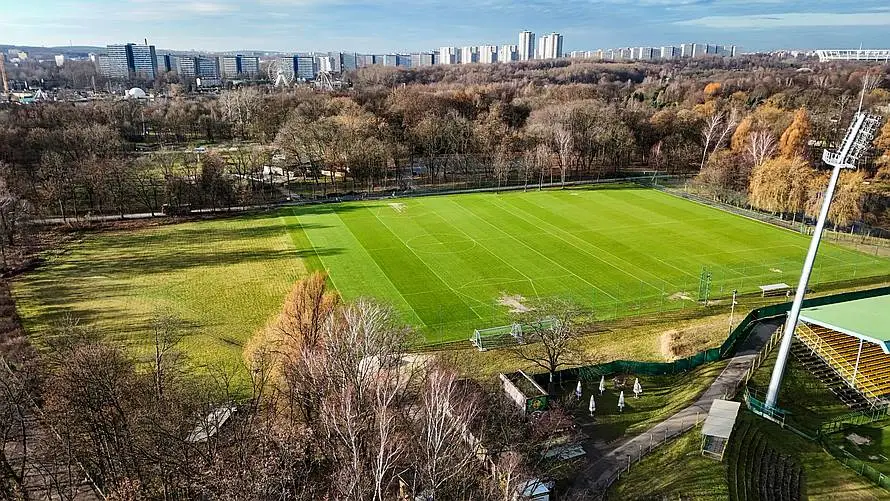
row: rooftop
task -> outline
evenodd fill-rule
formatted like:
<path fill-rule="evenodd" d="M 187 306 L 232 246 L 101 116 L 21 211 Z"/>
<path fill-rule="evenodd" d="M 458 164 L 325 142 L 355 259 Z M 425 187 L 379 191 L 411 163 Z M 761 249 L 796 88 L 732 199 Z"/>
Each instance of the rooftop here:
<path fill-rule="evenodd" d="M 806 308 L 801 311 L 800 320 L 807 323 L 823 327 L 881 345 L 885 353 L 890 353 L 890 295 L 880 296 L 814 307 Z"/>

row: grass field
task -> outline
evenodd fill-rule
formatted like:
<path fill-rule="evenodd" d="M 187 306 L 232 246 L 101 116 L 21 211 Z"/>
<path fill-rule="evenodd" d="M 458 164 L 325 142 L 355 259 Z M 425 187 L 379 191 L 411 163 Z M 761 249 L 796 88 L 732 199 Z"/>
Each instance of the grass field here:
<path fill-rule="evenodd" d="M 144 348 L 148 315 L 159 309 L 171 310 L 191 325 L 187 349 L 205 361 L 218 359 L 220 353 L 238 357 L 242 343 L 276 313 L 292 282 L 312 269 L 327 270 L 332 284 L 346 300 L 368 295 L 389 303 L 429 342 L 465 339 L 476 329 L 510 323 L 511 310 L 536 298 L 567 297 L 593 309 L 598 319 L 689 306 L 698 298 L 702 267 L 712 271 L 711 296 L 726 296 L 732 288 L 754 292 L 757 285 L 782 281 L 794 284 L 808 241 L 807 237 L 647 189 L 615 186 L 566 190 L 468 194 L 292 207 L 237 218 L 160 226 L 135 231 L 89 234 L 65 252 L 51 252 L 47 264 L 17 280 L 13 287 L 28 329 L 38 333 L 68 313 L 127 343 Z M 827 244 L 822 246 L 815 278 L 817 282 L 890 274 L 890 261 Z"/>
<path fill-rule="evenodd" d="M 598 319 L 642 311 L 686 307 L 699 296 L 703 267 L 711 272 L 710 297 L 729 295 L 734 288 L 744 292 L 756 291 L 758 285 L 780 282 L 795 283 L 809 240 L 804 236 L 647 189 L 603 187 L 552 191 L 469 194 L 316 206 L 295 209 L 286 218 L 298 248 L 314 250 L 309 266 L 326 270 L 337 289 L 347 299 L 365 295 L 387 299 L 431 341 L 467 337 L 474 329 L 509 324 L 510 310 L 534 298 L 563 297 L 592 308 Z M 817 265 L 815 283 L 890 273 L 890 261 L 830 245 L 823 245 Z"/>

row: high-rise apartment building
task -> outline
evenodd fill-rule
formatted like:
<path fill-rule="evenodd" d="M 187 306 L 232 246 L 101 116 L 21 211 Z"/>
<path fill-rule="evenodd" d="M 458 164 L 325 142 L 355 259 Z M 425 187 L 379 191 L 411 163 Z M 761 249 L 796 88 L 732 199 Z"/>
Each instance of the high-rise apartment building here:
<path fill-rule="evenodd" d="M 519 47 L 515 45 L 508 44 L 500 46 L 497 58 L 498 62 L 511 62 L 519 60 Z"/>
<path fill-rule="evenodd" d="M 242 77 L 254 78 L 259 75 L 260 69 L 259 61 L 258 57 L 246 56 L 241 56 L 237 56 L 239 61 L 240 73 Z"/>
<path fill-rule="evenodd" d="M 225 79 L 253 78 L 259 74 L 259 61 L 257 57 L 243 56 L 239 54 L 234 56 L 219 56 L 218 61 L 219 77 Z"/>
<path fill-rule="evenodd" d="M 312 54 L 296 55 L 295 58 L 295 69 L 297 78 L 305 80 L 313 80 L 317 74 L 316 58 Z"/>
<path fill-rule="evenodd" d="M 434 65 L 434 54 L 427 52 L 422 52 L 420 53 L 415 53 L 411 54 L 411 67 L 416 68 Z"/>
<path fill-rule="evenodd" d="M 439 50 L 439 64 L 460 64 L 460 53 L 457 47 L 441 47 Z"/>
<path fill-rule="evenodd" d="M 364 54 L 360 54 L 362 55 L 356 54 L 356 64 L 357 68 L 362 68 L 374 65 L 375 63 L 374 59 L 374 55 Z"/>
<path fill-rule="evenodd" d="M 535 33 L 528 31 L 523 31 L 519 33 L 518 54 L 519 60 L 523 61 L 532 59 L 534 57 L 535 49 Z"/>
<path fill-rule="evenodd" d="M 332 57 L 327 55 L 316 55 L 316 61 L 317 69 L 319 73 L 334 73 L 334 62 Z"/>
<path fill-rule="evenodd" d="M 133 74 L 150 79 L 154 79 L 157 73 L 157 59 L 154 45 L 129 44 L 122 44 L 108 45 L 106 55 L 99 65 L 99 73 L 110 78 L 126 78 Z"/>
<path fill-rule="evenodd" d="M 131 68 L 132 72 L 145 78 L 154 79 L 157 73 L 157 59 L 154 45 L 128 44 L 132 59 L 132 64 Z"/>
<path fill-rule="evenodd" d="M 460 60 L 461 64 L 466 64 L 475 63 L 479 62 L 479 47 L 475 46 L 465 46 L 460 48 Z"/>
<path fill-rule="evenodd" d="M 172 71 L 174 71 L 182 77 L 191 78 L 197 76 L 196 61 L 195 57 L 185 56 L 174 56 L 170 55 L 170 60 Z"/>
<path fill-rule="evenodd" d="M 202 56 L 195 57 L 196 75 L 197 77 L 210 78 L 220 78 L 220 71 L 219 62 L 217 58 Z"/>
<path fill-rule="evenodd" d="M 562 57 L 563 37 L 558 33 L 555 32 L 541 37 L 538 43 L 536 57 L 539 59 L 554 59 Z"/>
<path fill-rule="evenodd" d="M 168 72 L 175 71 L 175 58 L 177 57 L 169 54 L 158 54 L 157 57 L 157 69 L 158 73 L 163 73 Z"/>
<path fill-rule="evenodd" d="M 350 71 L 357 69 L 358 65 L 357 59 L 358 57 L 356 53 L 352 52 L 353 53 L 342 53 L 341 60 L 341 72 Z"/>
<path fill-rule="evenodd" d="M 478 47 L 479 57 L 479 62 L 488 64 L 493 63 L 498 61 L 497 57 L 498 51 L 497 46 L 491 45 L 483 45 Z"/>

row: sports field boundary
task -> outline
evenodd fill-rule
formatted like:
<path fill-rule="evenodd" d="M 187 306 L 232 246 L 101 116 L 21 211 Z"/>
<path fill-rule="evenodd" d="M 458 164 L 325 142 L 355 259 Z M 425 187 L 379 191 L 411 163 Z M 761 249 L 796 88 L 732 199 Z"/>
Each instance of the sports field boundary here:
<path fill-rule="evenodd" d="M 653 187 L 644 183 L 662 180 L 689 180 L 692 176 L 676 174 L 659 174 L 655 175 L 643 173 L 639 175 L 633 175 L 561 182 L 524 184 L 495 187 L 463 188 L 423 191 L 394 191 L 360 192 L 356 195 L 345 195 L 295 201 L 283 201 L 270 203 L 219 208 L 204 208 L 192 210 L 188 216 L 173 216 L 160 213 L 136 213 L 71 217 L 52 216 L 32 219 L 28 223 L 38 225 L 66 225 L 78 222 L 112 222 L 146 219 L 175 219 L 186 221 L 202 217 L 221 217 L 231 214 L 248 214 L 255 211 L 273 210 L 280 208 L 297 207 L 339 203 L 343 202 L 380 200 L 474 193 L 522 191 L 540 191 L 545 189 L 629 183 L 646 188 Z"/>
<path fill-rule="evenodd" d="M 815 224 L 811 224 L 804 219 L 796 221 L 789 221 L 776 216 L 770 213 L 751 208 L 741 207 L 717 200 L 711 199 L 701 195 L 687 191 L 681 191 L 677 188 L 659 185 L 656 183 L 651 185 L 642 183 L 641 186 L 657 190 L 670 195 L 752 220 L 761 222 L 776 227 L 785 229 L 798 234 L 802 233 L 801 228 L 813 228 Z M 878 227 L 869 227 L 871 231 L 879 232 L 879 235 L 865 235 L 858 233 L 849 233 L 836 231 L 826 228 L 825 233 L 827 237 L 834 236 L 834 242 L 850 241 L 840 236 L 854 236 L 880 246 L 890 246 L 890 230 Z"/>

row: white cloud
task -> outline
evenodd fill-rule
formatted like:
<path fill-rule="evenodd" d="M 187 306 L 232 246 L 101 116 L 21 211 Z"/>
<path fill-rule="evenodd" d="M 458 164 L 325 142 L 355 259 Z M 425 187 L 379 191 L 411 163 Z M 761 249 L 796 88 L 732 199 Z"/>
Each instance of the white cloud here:
<path fill-rule="evenodd" d="M 842 13 L 791 12 L 787 13 L 765 14 L 730 16 L 709 16 L 676 22 L 673 24 L 716 29 L 764 29 L 824 26 L 828 27 L 847 26 L 890 26 L 890 12 Z"/>
<path fill-rule="evenodd" d="M 233 5 L 227 4 L 208 2 L 193 2 L 189 3 L 181 4 L 182 10 L 198 14 L 219 14 L 237 10 Z"/>

